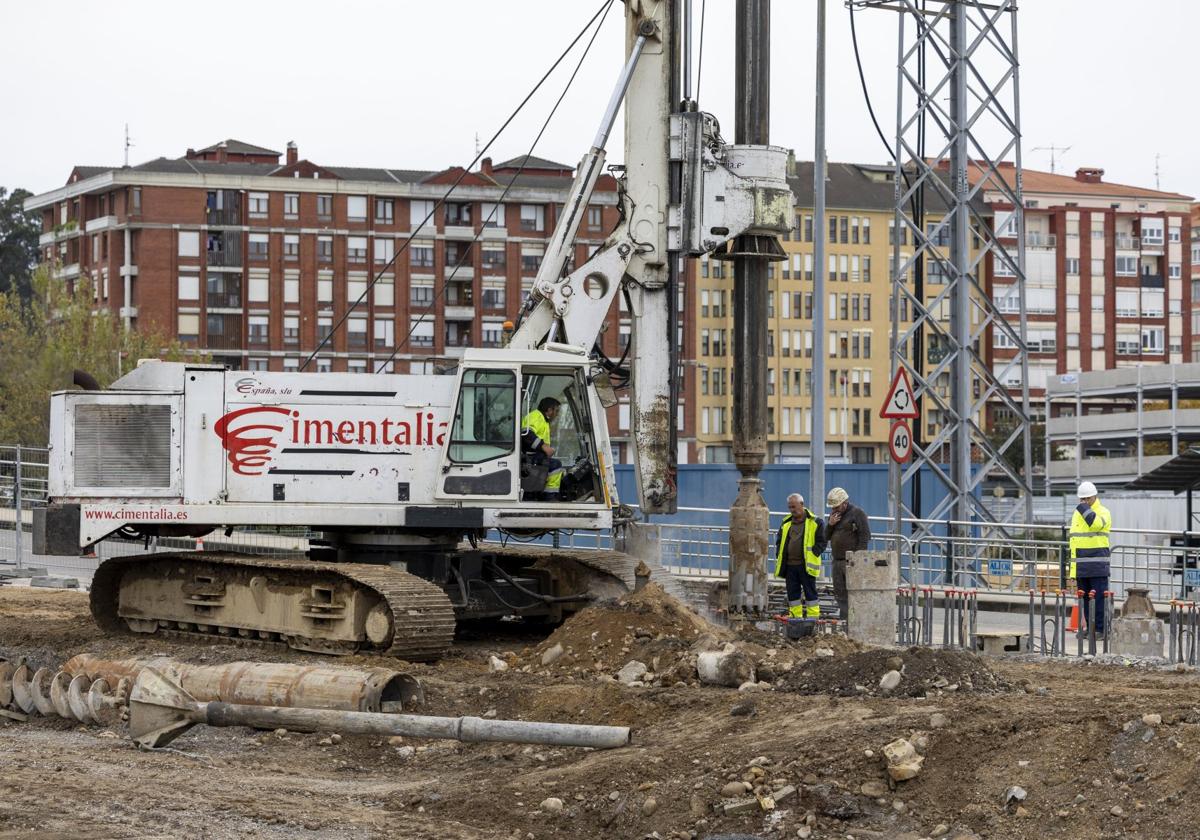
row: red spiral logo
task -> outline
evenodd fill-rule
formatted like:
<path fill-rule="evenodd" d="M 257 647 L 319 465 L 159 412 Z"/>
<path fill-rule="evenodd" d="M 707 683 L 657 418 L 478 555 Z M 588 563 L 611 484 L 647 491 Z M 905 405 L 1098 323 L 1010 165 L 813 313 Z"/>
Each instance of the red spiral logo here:
<path fill-rule="evenodd" d="M 215 433 L 220 437 L 234 471 L 242 475 L 260 475 L 271 459 L 271 452 L 276 448 L 275 435 L 283 430 L 283 426 L 266 423 L 256 423 L 253 416 L 260 413 L 291 414 L 291 409 L 275 406 L 251 406 L 224 415 L 214 426 Z M 247 419 L 231 428 L 235 422 L 243 418 Z"/>

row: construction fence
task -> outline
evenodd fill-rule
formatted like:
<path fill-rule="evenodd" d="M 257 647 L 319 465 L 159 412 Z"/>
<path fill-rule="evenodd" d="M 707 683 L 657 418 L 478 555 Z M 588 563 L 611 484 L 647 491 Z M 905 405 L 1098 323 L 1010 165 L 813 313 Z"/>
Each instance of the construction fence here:
<path fill-rule="evenodd" d="M 983 525 L 975 523 L 905 521 L 901 534 L 892 533 L 893 521 L 882 517 L 871 517 L 872 533 L 869 549 L 899 551 L 903 584 L 971 590 L 1011 597 L 1033 592 L 1065 590 L 1069 561 L 1066 525 L 1028 524 Z M 103 540 L 88 557 L 33 556 L 31 534 L 33 509 L 46 503 L 48 488 L 48 449 L 0 444 L 0 565 L 46 568 L 49 573 L 74 576 L 85 586 L 100 561 L 111 556 L 197 548 L 197 541 L 189 539 Z M 1200 533 L 1120 528 L 1112 530 L 1111 589 L 1119 600 L 1131 586 L 1147 588 L 1155 601 L 1194 600 L 1200 587 Z M 650 524 L 658 530 L 663 565 L 679 575 L 694 578 L 724 578 L 729 568 L 728 509 L 683 506 L 676 515 L 650 517 Z M 213 531 L 200 545 L 269 554 L 283 554 L 306 551 L 310 534 L 300 530 L 238 529 L 227 535 Z M 575 531 L 544 537 L 541 541 L 577 548 L 613 548 L 614 540 L 609 532 Z M 777 531 L 787 512 L 771 512 L 772 535 Z M 493 531 L 488 537 L 501 543 L 509 538 Z M 829 578 L 830 564 L 827 553 L 822 576 Z M 771 558 L 764 558 L 764 567 L 773 568 Z"/>

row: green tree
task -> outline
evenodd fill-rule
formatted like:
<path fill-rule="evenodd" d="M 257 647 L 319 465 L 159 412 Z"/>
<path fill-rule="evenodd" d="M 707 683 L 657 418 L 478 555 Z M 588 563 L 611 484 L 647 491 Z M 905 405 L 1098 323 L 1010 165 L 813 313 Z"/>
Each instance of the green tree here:
<path fill-rule="evenodd" d="M 1034 468 L 1043 467 L 1045 459 L 1045 424 L 1040 422 L 1030 423 L 1031 454 Z M 1024 470 L 1024 456 L 1023 449 L 1019 437 L 1004 454 L 1004 458 L 1014 471 L 1020 474 L 1030 475 Z M 994 424 L 988 435 L 993 445 L 999 447 L 1012 435 L 1016 427 L 1013 422 L 1002 422 Z"/>
<path fill-rule="evenodd" d="M 10 195 L 6 187 L 0 187 L 0 294 L 15 290 L 24 303 L 30 299 L 32 272 L 38 258 L 38 242 L 41 226 L 37 214 L 24 211 L 24 200 L 33 194 L 17 187 Z"/>
<path fill-rule="evenodd" d="M 54 279 L 48 266 L 43 265 L 34 270 L 30 283 L 31 295 L 25 303 L 15 289 L 0 293 L 0 442 L 44 447 L 49 437 L 50 393 L 72 388 L 74 370 L 87 371 L 105 388 L 144 357 L 179 361 L 188 354 L 185 347 L 156 329 L 125 331 L 120 319 L 108 309 L 94 307 L 93 287 L 85 276 L 76 281 L 73 295 L 63 281 Z"/>

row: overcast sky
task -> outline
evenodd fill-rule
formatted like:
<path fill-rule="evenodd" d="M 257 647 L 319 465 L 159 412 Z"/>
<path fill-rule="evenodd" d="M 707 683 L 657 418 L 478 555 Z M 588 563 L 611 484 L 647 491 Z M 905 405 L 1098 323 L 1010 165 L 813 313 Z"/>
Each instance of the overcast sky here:
<path fill-rule="evenodd" d="M 73 164 L 120 165 L 125 122 L 131 127 L 133 164 L 232 137 L 282 151 L 289 139 L 298 142 L 301 156 L 322 164 L 438 169 L 471 161 L 477 134 L 484 143 L 594 11 L 600 0 L 456 0 L 439 3 L 397 2 L 277 3 L 213 0 L 201 5 L 154 2 L 97 3 L 62 0 L 52 3 L 0 4 L 6 68 L 0 83 L 6 118 L 0 137 L 0 185 L 42 192 L 63 184 Z M 1200 11 L 1192 0 L 1153 0 L 1134 7 L 1114 0 L 1026 0 L 1020 10 L 1025 165 L 1048 170 L 1050 154 L 1033 148 L 1053 144 L 1072 147 L 1059 162 L 1059 171 L 1099 165 L 1111 181 L 1154 187 L 1156 153 L 1161 154 L 1161 187 L 1200 196 L 1200 158 L 1189 143 L 1196 127 L 1190 58 Z M 814 0 L 775 0 L 772 39 L 772 142 L 812 155 Z M 621 2 L 613 8 L 581 73 L 535 153 L 573 164 L 588 147 L 622 59 Z M 883 163 L 889 159 L 869 121 L 855 70 L 848 16 L 841 0 L 828 0 L 829 159 Z M 708 0 L 701 91 L 701 107 L 716 114 L 733 140 L 733 0 Z M 857 17 L 868 87 L 886 133 L 895 130 L 896 14 L 872 10 Z M 571 70 L 565 65 L 489 153 L 497 160 L 525 153 Z M 619 128 L 610 147 L 611 160 L 621 159 Z"/>

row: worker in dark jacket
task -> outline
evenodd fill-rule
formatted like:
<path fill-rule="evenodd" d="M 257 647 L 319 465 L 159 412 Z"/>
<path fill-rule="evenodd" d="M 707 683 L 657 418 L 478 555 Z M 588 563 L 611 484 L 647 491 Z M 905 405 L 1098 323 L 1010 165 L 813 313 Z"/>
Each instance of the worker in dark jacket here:
<path fill-rule="evenodd" d="M 775 576 L 785 578 L 790 617 L 816 619 L 820 614 L 816 584 L 821 571 L 821 556 L 826 546 L 823 522 L 805 507 L 803 495 L 794 492 L 788 498 L 788 507 L 791 515 L 785 519 L 776 539 L 776 557 Z"/>
<path fill-rule="evenodd" d="M 846 558 L 848 552 L 867 550 L 871 535 L 868 517 L 862 509 L 850 503 L 847 491 L 840 487 L 835 487 L 827 494 L 827 505 L 831 509 L 826 521 L 826 537 L 832 553 L 832 575 L 835 598 L 838 604 L 840 617 L 844 622 L 848 617 L 848 597 L 846 579 Z"/>

